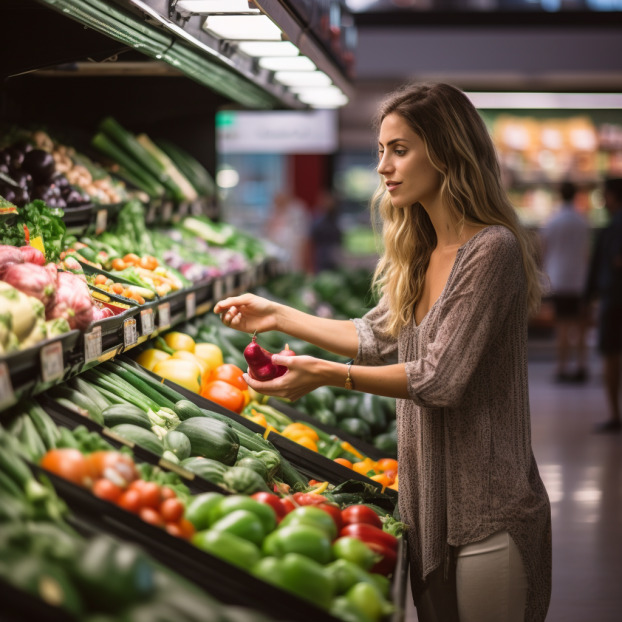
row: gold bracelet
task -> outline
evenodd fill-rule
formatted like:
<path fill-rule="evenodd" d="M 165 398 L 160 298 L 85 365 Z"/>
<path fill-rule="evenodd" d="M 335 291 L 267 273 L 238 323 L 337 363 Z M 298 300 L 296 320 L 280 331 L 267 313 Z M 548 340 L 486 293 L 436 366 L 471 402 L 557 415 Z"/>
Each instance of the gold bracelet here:
<path fill-rule="evenodd" d="M 345 385 L 344 385 L 346 390 L 352 390 L 353 388 L 353 382 L 350 374 L 350 370 L 353 363 L 353 361 L 350 361 L 347 365 L 347 376 L 345 381 Z"/>

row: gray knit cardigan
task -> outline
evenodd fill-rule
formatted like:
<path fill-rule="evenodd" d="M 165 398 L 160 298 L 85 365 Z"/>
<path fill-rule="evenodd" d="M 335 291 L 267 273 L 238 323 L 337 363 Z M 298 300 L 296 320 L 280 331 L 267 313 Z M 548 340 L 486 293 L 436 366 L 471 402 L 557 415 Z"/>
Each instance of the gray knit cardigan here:
<path fill-rule="evenodd" d="M 520 550 L 529 581 L 525 622 L 542 622 L 546 617 L 551 593 L 551 540 L 550 503 L 532 452 L 527 367 L 527 321 L 526 282 L 518 240 L 505 226 L 488 226 L 460 247 L 444 291 L 417 327 L 414 321 L 402 329 L 397 340 L 386 335 L 383 330 L 386 306 L 382 301 L 363 318 L 354 320 L 359 339 L 359 349 L 355 364 L 380 365 L 397 361 L 405 364 L 410 398 L 397 400 L 399 480 L 399 507 L 401 518 L 407 524 L 412 583 L 415 600 L 425 587 L 425 577 L 450 559 L 456 547 L 476 542 L 500 530 L 507 530 Z"/>

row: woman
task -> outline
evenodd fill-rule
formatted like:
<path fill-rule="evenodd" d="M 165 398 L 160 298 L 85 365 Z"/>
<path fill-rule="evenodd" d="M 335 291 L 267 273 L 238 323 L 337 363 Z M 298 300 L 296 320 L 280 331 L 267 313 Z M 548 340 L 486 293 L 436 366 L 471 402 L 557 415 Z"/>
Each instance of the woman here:
<path fill-rule="evenodd" d="M 289 370 L 283 377 L 263 383 L 246 378 L 251 387 L 265 394 L 296 399 L 322 385 L 343 386 L 351 381 L 355 390 L 397 398 L 400 519 L 407 523 L 413 593 L 420 622 L 538 622 L 545 619 L 550 596 L 551 554 L 550 505 L 531 450 L 527 373 L 527 317 L 539 304 L 539 278 L 529 241 L 501 187 L 498 162 L 486 127 L 465 94 L 450 85 L 411 85 L 392 95 L 380 108 L 378 171 L 382 181 L 372 203 L 382 216 L 384 251 L 373 278 L 382 296 L 377 306 L 361 319 L 342 321 L 316 318 L 268 300 L 248 294 L 220 301 L 215 308 L 225 324 L 246 332 L 278 330 L 355 360 L 353 366 L 303 356 L 273 358 Z"/>

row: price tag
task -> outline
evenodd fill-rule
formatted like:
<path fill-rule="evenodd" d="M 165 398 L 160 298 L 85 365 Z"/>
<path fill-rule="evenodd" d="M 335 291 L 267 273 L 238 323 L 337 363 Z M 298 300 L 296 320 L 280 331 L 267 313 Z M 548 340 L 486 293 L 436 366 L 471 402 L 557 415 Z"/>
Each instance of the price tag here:
<path fill-rule="evenodd" d="M 14 393 L 8 369 L 6 363 L 0 363 L 0 409 L 8 407 L 15 403 L 16 399 Z"/>
<path fill-rule="evenodd" d="M 96 218 L 95 231 L 96 235 L 98 235 L 106 230 L 107 224 L 107 219 L 108 213 L 106 209 L 101 209 L 97 211 Z"/>
<path fill-rule="evenodd" d="M 159 319 L 158 325 L 160 329 L 166 328 L 166 327 L 170 326 L 171 321 L 170 318 L 170 303 L 166 302 L 168 303 L 163 303 L 158 306 L 158 321 Z"/>
<path fill-rule="evenodd" d="M 62 377 L 64 373 L 64 365 L 62 345 L 61 342 L 56 342 L 47 345 L 41 348 L 40 352 L 41 372 L 41 376 L 44 383 L 55 381 Z"/>
<path fill-rule="evenodd" d="M 141 320 L 142 336 L 149 335 L 154 332 L 155 328 L 155 323 L 153 310 L 154 309 L 151 308 L 147 309 L 141 310 Z"/>
<path fill-rule="evenodd" d="M 137 324 L 135 318 L 129 318 L 124 321 L 123 327 L 124 337 L 124 344 L 125 348 L 132 346 L 136 344 L 138 339 L 137 330 Z"/>
<path fill-rule="evenodd" d="M 95 326 L 92 331 L 84 335 L 85 353 L 84 351 L 85 363 L 88 363 L 99 358 L 102 353 L 102 335 L 101 326 Z"/>
<path fill-rule="evenodd" d="M 213 287 L 213 291 L 214 299 L 217 303 L 219 301 L 223 298 L 224 290 L 224 281 L 218 277 L 214 282 Z"/>
<path fill-rule="evenodd" d="M 191 292 L 186 295 L 186 318 L 188 319 L 193 318 L 196 314 L 196 292 Z"/>

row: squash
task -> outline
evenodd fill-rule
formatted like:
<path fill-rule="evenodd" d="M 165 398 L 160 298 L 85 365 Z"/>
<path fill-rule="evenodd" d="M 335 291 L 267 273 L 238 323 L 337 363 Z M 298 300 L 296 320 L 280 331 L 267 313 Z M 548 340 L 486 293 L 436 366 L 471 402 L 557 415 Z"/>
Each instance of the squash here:
<path fill-rule="evenodd" d="M 206 417 L 193 417 L 183 421 L 177 426 L 176 431 L 184 433 L 190 441 L 192 456 L 200 456 L 215 460 L 229 466 L 235 464 L 240 444 L 239 436 L 232 428 L 217 420 Z"/>

